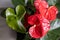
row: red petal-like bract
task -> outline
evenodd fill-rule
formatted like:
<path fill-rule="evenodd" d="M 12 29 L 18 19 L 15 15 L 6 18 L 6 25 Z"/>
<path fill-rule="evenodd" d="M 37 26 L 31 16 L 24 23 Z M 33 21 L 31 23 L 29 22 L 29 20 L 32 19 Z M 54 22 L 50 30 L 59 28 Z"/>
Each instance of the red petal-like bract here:
<path fill-rule="evenodd" d="M 34 5 L 37 11 L 38 9 L 39 11 L 42 15 L 46 15 L 45 14 L 47 11 L 48 7 L 49 7 L 47 2 L 44 0 L 36 0 L 34 1 Z"/>
<path fill-rule="evenodd" d="M 47 8 L 48 8 L 48 3 L 44 0 L 35 0 L 34 3 L 35 8 L 36 8 L 38 11 L 40 7 Z"/>
<path fill-rule="evenodd" d="M 34 38 L 40 38 L 40 35 L 36 33 L 35 29 L 36 31 L 35 27 L 36 29 L 36 25 L 35 25 L 31 27 L 30 26 L 29 32 L 30 36 Z"/>
<path fill-rule="evenodd" d="M 31 25 L 38 24 L 38 21 L 36 20 L 38 20 L 36 16 L 32 15 L 33 16 L 28 17 L 28 23 Z"/>
<path fill-rule="evenodd" d="M 35 8 L 38 9 L 39 9 L 39 7 L 41 0 L 35 0 L 34 3 Z"/>
<path fill-rule="evenodd" d="M 46 35 L 46 34 L 49 30 L 50 29 L 50 25 L 49 21 L 39 14 L 35 15 L 33 16 L 35 16 L 39 19 L 35 22 L 39 22 L 38 23 L 31 27 L 30 26 L 29 32 L 30 36 L 34 38 L 40 38 L 45 35 Z"/>
<path fill-rule="evenodd" d="M 34 25 L 34 24 L 36 20 L 36 16 L 32 15 L 33 16 L 28 17 L 28 22 L 30 25 Z"/>
<path fill-rule="evenodd" d="M 47 18 L 49 20 L 55 20 L 56 18 L 57 12 L 58 14 L 58 9 L 54 6 L 52 6 L 48 8 L 47 13 L 44 14 L 46 15 L 42 15 L 46 17 L 44 18 Z"/>
<path fill-rule="evenodd" d="M 47 2 L 43 0 L 44 1 L 41 1 L 39 6 L 41 6 L 45 8 L 48 8 L 49 7 Z"/>
<path fill-rule="evenodd" d="M 47 11 L 48 7 L 48 3 L 45 1 L 41 1 L 39 7 L 39 11 L 42 15 L 46 15 L 45 14 Z"/>

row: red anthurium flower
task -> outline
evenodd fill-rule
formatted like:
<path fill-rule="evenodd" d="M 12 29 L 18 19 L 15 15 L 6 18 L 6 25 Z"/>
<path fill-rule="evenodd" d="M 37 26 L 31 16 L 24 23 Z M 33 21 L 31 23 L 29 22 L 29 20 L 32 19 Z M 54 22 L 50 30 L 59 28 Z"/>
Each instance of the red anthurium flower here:
<path fill-rule="evenodd" d="M 41 1 L 40 4 L 39 8 L 39 12 L 43 15 L 45 15 L 46 11 L 47 13 L 47 8 L 49 7 L 47 2 L 45 1 Z"/>
<path fill-rule="evenodd" d="M 58 12 L 57 8 L 54 6 L 49 7 L 47 2 L 44 0 L 35 0 L 34 3 L 35 9 L 36 7 L 36 13 L 35 11 L 34 15 L 29 16 L 28 18 L 28 22 L 31 26 L 32 24 L 32 27 L 30 27 L 29 32 L 30 36 L 34 38 L 40 38 L 44 36 L 44 34 L 45 36 L 48 31 L 49 31 L 50 27 L 50 22 L 48 21 L 54 20 L 56 17 L 56 15 Z"/>
<path fill-rule="evenodd" d="M 34 3 L 35 8 L 39 10 L 40 14 L 50 21 L 56 19 L 56 16 L 58 12 L 58 9 L 54 6 L 49 7 L 47 2 L 44 0 L 38 0 L 40 1 L 35 0 Z"/>
<path fill-rule="evenodd" d="M 34 3 L 35 8 L 38 9 L 39 9 L 39 7 L 41 0 L 35 0 Z"/>
<path fill-rule="evenodd" d="M 44 16 L 46 17 L 44 18 L 47 18 L 49 20 L 55 20 L 56 18 L 57 12 L 58 14 L 58 9 L 54 6 L 51 6 L 51 8 L 50 6 Z"/>
<path fill-rule="evenodd" d="M 46 12 L 48 7 L 49 7 L 47 2 L 44 0 L 38 0 L 40 1 L 35 0 L 34 3 L 35 8 L 38 10 L 39 10 L 39 12 L 43 15 L 45 15 Z"/>
<path fill-rule="evenodd" d="M 57 12 L 58 14 L 58 9 L 54 6 L 49 7 L 48 9 L 44 9 L 43 7 L 43 10 L 41 6 L 40 9 L 41 10 L 39 10 L 42 16 L 43 16 L 50 21 L 53 20 L 57 19 L 56 18 Z"/>
<path fill-rule="evenodd" d="M 35 27 L 36 29 L 36 25 L 32 25 L 34 26 L 30 27 L 29 32 L 30 36 L 34 38 L 40 38 L 40 35 L 37 33 Z"/>
<path fill-rule="evenodd" d="M 33 24 L 37 23 L 39 22 L 35 22 L 38 20 L 36 16 L 32 15 L 28 17 L 28 21 L 29 19 L 28 23 L 31 25 L 35 25 Z M 39 12 L 37 10 L 34 14 L 37 15 L 35 14 L 39 14 Z"/>
<path fill-rule="evenodd" d="M 35 14 L 35 15 L 29 17 L 28 19 L 28 23 L 33 25 L 34 26 L 30 27 L 29 32 L 30 36 L 34 38 L 40 38 L 45 35 L 46 35 L 46 34 L 50 28 L 50 24 L 49 21 L 39 14 Z M 32 21 L 32 19 L 33 19 L 33 20 Z"/>
<path fill-rule="evenodd" d="M 48 3 L 44 0 L 40 2 L 40 6 L 45 7 L 43 8 L 48 8 L 49 7 Z"/>
<path fill-rule="evenodd" d="M 34 3 L 35 8 L 38 10 L 39 10 L 39 7 L 46 8 L 48 8 L 48 3 L 44 0 L 35 0 Z"/>
<path fill-rule="evenodd" d="M 34 25 L 36 23 L 37 19 L 37 17 L 33 15 L 28 18 L 28 22 L 30 25 Z"/>

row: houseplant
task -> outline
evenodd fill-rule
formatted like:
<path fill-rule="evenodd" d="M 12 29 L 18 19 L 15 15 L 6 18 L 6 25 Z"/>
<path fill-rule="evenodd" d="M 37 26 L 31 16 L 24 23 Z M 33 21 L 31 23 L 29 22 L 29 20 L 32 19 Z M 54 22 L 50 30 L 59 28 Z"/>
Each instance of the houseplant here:
<path fill-rule="evenodd" d="M 22 36 L 23 40 L 36 40 L 34 39 L 39 40 L 36 38 L 40 38 L 40 40 L 59 40 L 60 36 L 60 32 L 59 34 L 60 30 L 60 21 L 59 17 L 60 19 L 59 15 L 60 7 L 59 9 L 60 3 L 59 5 L 59 0 L 26 0 L 28 1 L 22 0 L 12 0 L 12 1 L 15 6 L 14 8 L 16 9 L 8 8 L 7 7 L 6 14 L 6 21 L 9 27 L 16 31 L 20 34 L 24 36 L 23 37 Z M 19 39 L 18 38 L 18 40 L 19 40 Z M 22 39 L 21 38 L 21 40 L 22 40 Z"/>

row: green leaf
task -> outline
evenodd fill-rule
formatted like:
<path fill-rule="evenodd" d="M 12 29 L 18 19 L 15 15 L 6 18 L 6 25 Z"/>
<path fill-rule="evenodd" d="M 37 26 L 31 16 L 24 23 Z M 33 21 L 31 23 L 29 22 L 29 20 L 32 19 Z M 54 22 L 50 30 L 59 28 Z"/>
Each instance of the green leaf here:
<path fill-rule="evenodd" d="M 60 27 L 60 19 L 57 19 L 53 21 L 52 20 L 50 30 L 53 30 Z"/>
<path fill-rule="evenodd" d="M 57 6 L 59 13 L 60 11 L 60 0 L 57 0 L 56 6 Z"/>
<path fill-rule="evenodd" d="M 6 10 L 6 17 L 10 16 L 11 15 L 15 15 L 15 13 L 13 9 L 9 8 Z"/>
<path fill-rule="evenodd" d="M 27 32 L 23 40 L 35 40 L 35 38 L 30 37 L 29 33 Z"/>
<path fill-rule="evenodd" d="M 27 32 L 24 39 L 22 40 L 30 40 L 31 39 L 28 33 L 29 32 Z"/>
<path fill-rule="evenodd" d="M 32 14 L 34 14 L 35 10 L 36 12 L 34 5 L 34 0 L 28 0 L 26 8 L 27 13 L 31 15 Z"/>
<path fill-rule="evenodd" d="M 57 0 L 47 0 L 48 4 L 51 5 L 55 5 L 57 2 Z"/>
<path fill-rule="evenodd" d="M 19 31 L 19 30 L 16 17 L 14 10 L 10 8 L 9 7 L 6 11 L 6 21 L 10 28 L 11 28 L 15 30 Z"/>
<path fill-rule="evenodd" d="M 26 33 L 26 28 L 25 28 L 20 20 L 18 20 L 17 22 L 18 24 L 19 29 L 20 28 L 21 33 Z"/>
<path fill-rule="evenodd" d="M 25 0 L 11 0 L 14 5 L 16 6 L 20 4 L 25 6 Z"/>
<path fill-rule="evenodd" d="M 19 4 L 16 8 L 16 13 L 18 20 L 17 20 L 19 27 L 20 28 L 25 31 L 26 31 L 26 30 L 21 21 L 22 21 L 24 16 L 26 12 L 24 6 L 20 5 Z"/>
<path fill-rule="evenodd" d="M 25 33 L 27 31 L 23 29 L 25 28 L 18 25 L 18 20 L 16 15 L 13 9 L 9 8 L 6 10 L 6 21 L 10 28 L 12 28 L 12 29 L 17 31 L 18 32 Z M 21 25 L 21 24 L 20 23 L 20 25 Z"/>
<path fill-rule="evenodd" d="M 29 5 L 26 6 L 31 5 L 33 6 L 34 4 L 34 0 L 28 0 L 27 4 Z"/>
<path fill-rule="evenodd" d="M 26 12 L 24 6 L 20 5 L 19 4 L 16 8 L 16 14 L 18 18 L 19 16 L 19 19 L 23 18 L 23 16 L 24 16 Z"/>
<path fill-rule="evenodd" d="M 41 39 L 43 40 L 59 40 L 60 38 L 60 28 L 58 28 L 54 30 L 48 32 L 46 36 Z"/>

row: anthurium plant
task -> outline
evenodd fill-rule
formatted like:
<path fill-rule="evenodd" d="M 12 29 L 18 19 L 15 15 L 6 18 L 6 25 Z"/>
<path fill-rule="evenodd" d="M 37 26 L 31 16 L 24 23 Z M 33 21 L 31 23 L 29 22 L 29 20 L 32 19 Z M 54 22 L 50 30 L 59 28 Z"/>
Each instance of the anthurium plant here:
<path fill-rule="evenodd" d="M 12 0 L 12 2 L 14 5 L 15 6 L 13 10 L 13 8 L 7 8 L 6 11 L 6 21 L 9 27 L 16 31 L 20 33 L 22 33 L 26 34 L 23 40 L 32 40 L 32 38 L 38 40 L 59 40 L 60 38 L 60 18 L 59 20 L 60 16 L 59 18 L 60 13 L 59 15 L 60 9 L 60 0 Z M 22 39 L 21 38 L 21 40 L 22 40 Z"/>

